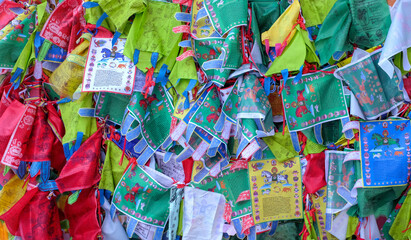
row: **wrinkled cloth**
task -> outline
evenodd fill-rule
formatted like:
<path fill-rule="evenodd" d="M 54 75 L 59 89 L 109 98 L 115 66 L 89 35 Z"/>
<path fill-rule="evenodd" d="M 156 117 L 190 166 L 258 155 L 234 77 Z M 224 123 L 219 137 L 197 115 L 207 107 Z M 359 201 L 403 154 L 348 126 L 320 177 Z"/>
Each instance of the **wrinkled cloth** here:
<path fill-rule="evenodd" d="M 194 239 L 222 239 L 224 220 L 223 215 L 224 211 L 225 201 L 223 195 L 217 193 L 209 192 L 185 186 L 184 191 L 185 192 L 183 218 L 183 240 Z"/>

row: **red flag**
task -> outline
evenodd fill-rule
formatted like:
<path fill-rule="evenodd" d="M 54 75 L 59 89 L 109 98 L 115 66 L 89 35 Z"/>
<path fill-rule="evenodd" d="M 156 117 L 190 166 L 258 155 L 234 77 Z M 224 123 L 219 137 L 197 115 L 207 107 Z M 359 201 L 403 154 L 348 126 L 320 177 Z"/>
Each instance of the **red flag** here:
<path fill-rule="evenodd" d="M 6 1 L 1 2 L 0 5 L 0 29 L 2 29 L 4 27 L 12 20 L 18 15 L 16 14 L 9 9 L 14 8 L 24 8 L 24 5 L 19 3 L 16 3 L 12 1 L 4 0 Z"/>
<path fill-rule="evenodd" d="M 19 224 L 20 216 L 22 212 L 32 199 L 34 195 L 38 192 L 38 188 L 35 188 L 31 190 L 26 192 L 20 200 L 5 213 L 4 214 L 0 216 L 0 219 L 4 220 L 7 226 L 7 228 L 12 235 L 16 235 L 18 233 L 19 229 Z"/>
<path fill-rule="evenodd" d="M 102 128 L 98 130 L 83 143 L 77 151 L 73 154 L 64 167 L 61 172 L 59 177 L 56 180 L 57 185 L 60 192 L 64 192 L 89 188 L 93 186 L 100 180 L 99 169 L 100 150 L 102 141 Z"/>
<path fill-rule="evenodd" d="M 32 131 L 30 136 L 30 140 L 23 157 L 22 161 L 32 162 L 47 161 L 51 161 L 52 157 L 53 143 L 55 139 L 54 133 L 51 128 L 47 122 L 47 116 L 42 108 L 38 108 L 34 122 Z"/>
<path fill-rule="evenodd" d="M 25 105 L 16 100 L 14 100 L 7 108 L 1 116 L 0 119 L 0 157 L 2 157 L 11 137 L 11 136 L 20 120 L 26 109 Z"/>
<path fill-rule="evenodd" d="M 184 171 L 185 177 L 184 183 L 187 184 L 191 181 L 192 176 L 192 172 L 194 161 L 191 157 L 183 161 L 182 162 L 183 167 Z"/>
<path fill-rule="evenodd" d="M 325 174 L 325 152 L 320 152 L 322 153 L 310 154 L 306 156 L 307 161 L 307 165 L 305 173 L 303 177 L 303 182 L 306 188 L 307 193 L 315 193 L 321 188 L 326 185 Z"/>
<path fill-rule="evenodd" d="M 2 158 L 1 159 L 1 163 L 10 167 L 14 169 L 18 169 L 19 165 L 29 141 L 29 139 L 32 129 L 37 110 L 37 106 L 33 105 L 27 105 L 25 111 L 15 129 L 12 134 Z"/>
<path fill-rule="evenodd" d="M 12 99 L 11 98 L 7 98 L 6 95 L 7 94 L 5 90 L 3 90 L 3 93 L 1 97 L 0 104 L 0 118 L 10 104 L 12 103 Z M 1 92 L 1 87 L 0 90 Z"/>
<path fill-rule="evenodd" d="M 71 205 L 67 203 L 64 210 L 70 226 L 69 230 L 70 236 L 74 239 L 97 239 L 97 236 L 101 233 L 101 229 L 98 222 L 97 217 L 97 210 L 98 206 L 94 188 L 82 189 L 76 202 Z"/>
<path fill-rule="evenodd" d="M 73 26 L 75 22 L 75 18 L 79 16 L 76 12 L 75 9 L 79 11 L 83 9 L 81 8 L 82 0 L 65 0 L 57 6 L 50 16 L 47 20 L 40 34 L 40 36 L 50 41 L 56 45 L 66 50 L 68 49 L 70 39 Z"/>
<path fill-rule="evenodd" d="M 64 149 L 61 141 L 65 133 L 64 123 L 63 122 L 60 115 L 59 115 L 54 107 L 50 104 L 47 105 L 48 115 L 48 123 L 54 133 L 54 140 L 52 150 L 52 159 L 51 166 L 59 172 L 60 172 L 66 163 L 66 159 L 64 153 Z"/>
<path fill-rule="evenodd" d="M 49 239 L 49 240 L 53 239 L 54 240 L 63 239 L 62 232 L 60 225 L 60 221 L 59 214 L 56 202 L 54 197 L 49 199 L 48 196 L 49 192 L 38 191 L 31 200 L 25 207 L 18 218 L 19 220 L 19 229 L 16 235 L 20 236 L 24 239 L 42 240 Z"/>

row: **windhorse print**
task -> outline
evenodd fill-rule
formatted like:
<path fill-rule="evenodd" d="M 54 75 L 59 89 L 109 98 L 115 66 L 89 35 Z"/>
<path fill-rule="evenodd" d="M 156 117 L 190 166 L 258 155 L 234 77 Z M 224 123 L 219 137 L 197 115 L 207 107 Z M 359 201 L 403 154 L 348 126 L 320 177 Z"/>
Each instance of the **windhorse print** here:
<path fill-rule="evenodd" d="M 386 120 L 384 121 L 376 121 L 360 122 L 360 128 L 361 150 L 362 176 L 364 183 L 364 187 L 395 186 L 407 184 L 410 178 L 411 173 L 411 169 L 410 124 L 409 120 Z"/>
<path fill-rule="evenodd" d="M 125 56 L 123 52 L 126 40 L 126 39 L 119 38 L 112 46 L 112 38 L 92 38 L 90 44 L 83 80 L 82 91 L 101 92 L 109 92 L 130 95 L 133 93 L 134 85 L 134 81 L 136 73 L 136 68 L 129 58 Z"/>
<path fill-rule="evenodd" d="M 101 51 L 103 59 L 109 58 L 113 58 L 115 61 L 116 59 L 124 61 L 124 54 L 116 51 L 118 50 L 116 46 L 114 46 L 111 50 L 107 48 L 103 48 Z"/>
<path fill-rule="evenodd" d="M 331 73 L 318 72 L 315 73 L 303 75 L 300 80 L 295 77 L 287 79 L 285 85 L 282 95 L 285 117 L 290 131 L 300 131 L 315 126 L 315 125 L 343 118 L 348 116 L 348 112 L 344 96 L 342 82 Z M 327 71 L 334 69 L 334 67 L 327 69 Z"/>
<path fill-rule="evenodd" d="M 382 50 L 377 50 L 370 55 L 336 70 L 334 75 L 345 82 L 349 87 L 359 105 L 359 111 L 353 114 L 367 120 L 373 120 L 395 108 L 403 102 L 403 97 L 401 79 L 403 78 L 395 73 L 391 79 L 387 74 L 378 64 Z"/>
<path fill-rule="evenodd" d="M 134 167 L 130 166 L 125 173 L 118 184 L 113 194 L 113 205 L 122 213 L 140 222 L 155 226 L 162 227 L 166 224 L 170 209 L 161 207 L 169 203 L 170 195 L 169 190 L 172 184 L 172 180 L 153 169 L 148 168 Z"/>

